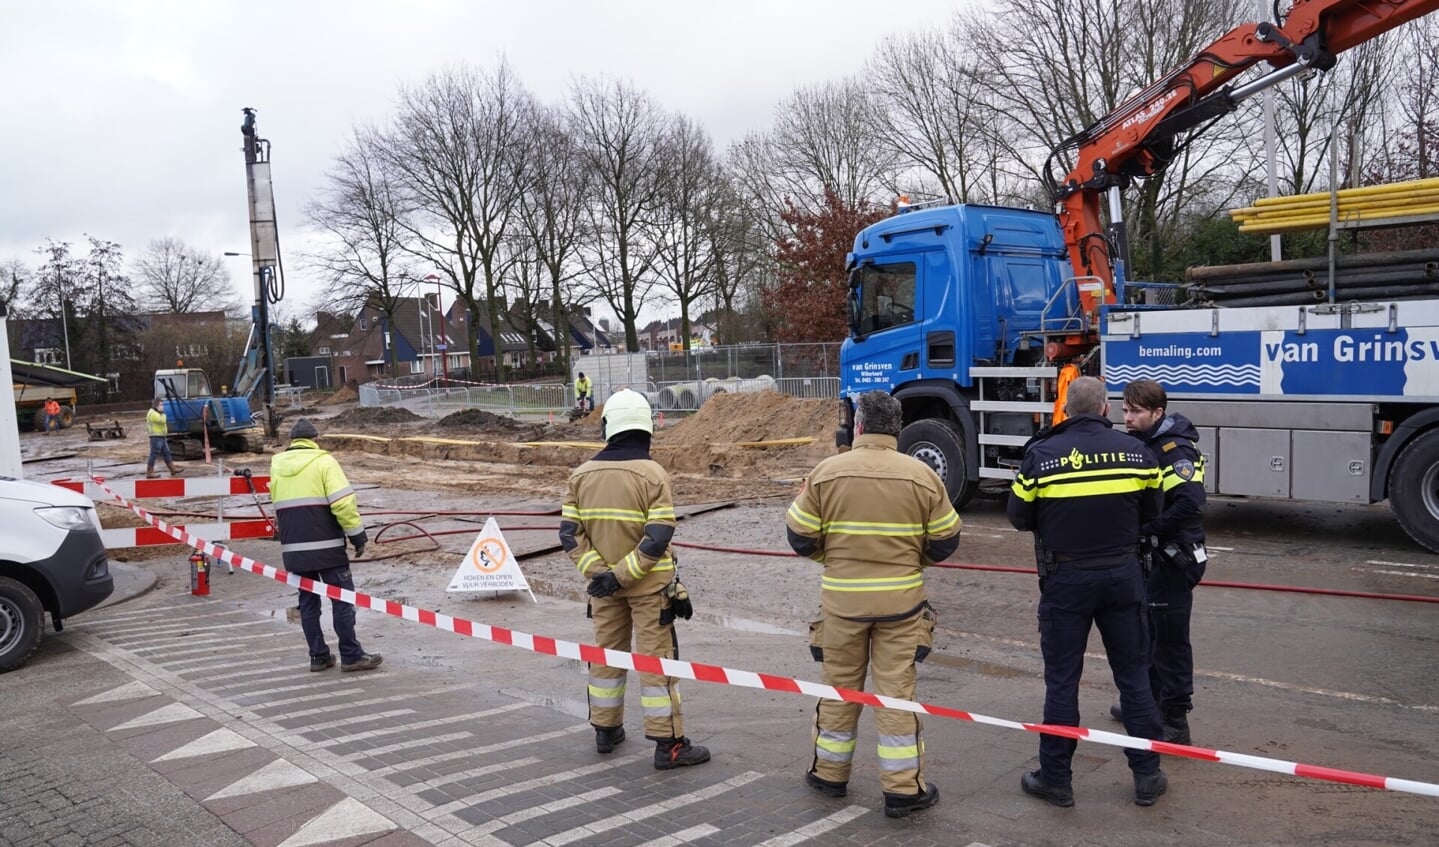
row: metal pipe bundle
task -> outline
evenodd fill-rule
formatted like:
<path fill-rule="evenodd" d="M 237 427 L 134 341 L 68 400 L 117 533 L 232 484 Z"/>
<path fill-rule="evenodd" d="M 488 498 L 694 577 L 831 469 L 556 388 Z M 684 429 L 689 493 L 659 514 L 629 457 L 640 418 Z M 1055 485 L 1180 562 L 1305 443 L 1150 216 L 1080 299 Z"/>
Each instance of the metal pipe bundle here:
<path fill-rule="evenodd" d="M 1231 217 L 1239 224 L 1240 233 L 1273 234 L 1328 228 L 1332 219 L 1340 223 L 1380 226 L 1390 219 L 1439 218 L 1439 177 L 1340 190 L 1333 197 L 1327 192 L 1258 199 L 1252 206 L 1230 210 Z"/>

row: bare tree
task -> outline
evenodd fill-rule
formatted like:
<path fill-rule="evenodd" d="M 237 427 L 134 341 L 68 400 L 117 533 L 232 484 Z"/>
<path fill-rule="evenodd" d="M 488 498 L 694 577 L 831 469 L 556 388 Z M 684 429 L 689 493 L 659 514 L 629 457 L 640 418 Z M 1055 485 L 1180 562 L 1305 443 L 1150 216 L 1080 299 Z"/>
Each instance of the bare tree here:
<path fill-rule="evenodd" d="M 547 317 L 556 335 L 557 354 L 566 373 L 570 366 L 568 328 L 570 317 L 584 305 L 582 289 L 570 284 L 578 274 L 580 245 L 585 223 L 584 213 L 591 189 L 591 172 L 583 166 L 577 145 L 566 127 L 564 114 L 554 109 L 542 109 L 532 127 L 534 139 L 526 189 L 521 202 L 521 223 L 531 251 L 541 269 L 543 285 L 547 288 L 550 312 Z"/>
<path fill-rule="evenodd" d="M 135 278 L 138 297 L 142 308 L 152 312 L 185 313 L 200 311 L 223 311 L 235 318 L 243 315 L 244 307 L 234 287 L 232 279 L 220 256 L 203 253 L 172 236 L 152 240 L 135 260 Z"/>
<path fill-rule="evenodd" d="M 662 285 L 674 298 L 680 310 L 680 335 L 686 351 L 690 348 L 692 315 L 695 305 L 714 295 L 720 259 L 715 224 L 725 213 L 724 205 L 729 196 L 723 175 L 715 157 L 711 140 L 702 127 L 685 117 L 677 116 L 669 139 L 671 172 L 656 221 L 657 273 Z"/>
<path fill-rule="evenodd" d="M 609 305 L 624 326 L 627 350 L 639 352 L 637 322 L 640 309 L 656 282 L 653 270 L 657 248 L 648 226 L 661 201 L 668 176 L 667 140 L 671 121 L 648 95 L 621 81 L 580 80 L 573 88 L 570 101 L 570 127 L 594 184 L 587 210 L 589 234 L 582 256 L 590 287 Z"/>
<path fill-rule="evenodd" d="M 400 224 L 401 201 L 386 149 L 394 143 L 373 128 L 357 129 L 345 150 L 336 157 L 316 200 L 308 205 L 305 213 L 312 224 L 327 236 L 327 247 L 307 258 L 308 263 L 324 276 L 329 285 L 324 305 L 342 311 L 355 311 L 369 304 L 384 314 L 392 326 L 402 295 L 411 282 L 403 264 L 408 255 L 404 252 L 405 233 Z M 388 346 L 390 373 L 399 376 L 395 346 Z"/>
<path fill-rule="evenodd" d="M 941 195 L 955 202 L 994 202 L 1004 147 L 996 143 L 1009 118 L 992 104 L 983 74 L 962 40 L 935 30 L 904 37 L 892 37 L 883 42 L 869 65 L 867 75 L 888 118 L 877 128 L 886 144 L 911 168 L 932 179 Z"/>
<path fill-rule="evenodd" d="M 959 28 L 1013 121 L 1007 145 L 1009 156 L 1019 170 L 1031 172 L 1037 185 L 1047 174 L 1042 156 L 1054 150 L 1060 171 L 1072 167 L 1064 147 L 1131 96 L 1190 59 L 1198 50 L 1248 16 L 1245 0 L 1003 0 L 995 9 L 965 18 Z M 1202 165 L 1224 167 L 1225 159 L 1211 151 L 1226 145 L 1225 132 L 1236 137 L 1241 130 L 1231 121 L 1175 138 L 1173 160 L 1124 198 L 1132 241 L 1149 248 L 1136 253 L 1152 271 L 1161 261 L 1164 233 L 1177 223 L 1186 191 L 1167 191 L 1166 181 L 1192 184 L 1199 180 L 1224 182 L 1216 175 L 1199 171 Z M 1025 38 L 1008 37 L 1022 31 Z"/>
<path fill-rule="evenodd" d="M 21 297 L 22 290 L 26 287 L 32 272 L 21 259 L 11 258 L 0 263 L 0 303 L 8 309 L 10 318 L 21 317 L 24 307 Z"/>
<path fill-rule="evenodd" d="M 792 192 L 791 196 L 807 208 L 821 205 L 826 192 L 832 192 L 847 206 L 888 199 L 895 189 L 900 162 L 897 154 L 879 140 L 887 118 L 868 85 L 853 77 L 799 90 L 776 111 L 774 133 L 776 165 L 789 183 L 809 190 Z"/>
<path fill-rule="evenodd" d="M 743 320 L 742 307 L 761 303 L 759 295 L 775 277 L 775 263 L 770 240 L 749 206 L 742 201 L 731 174 L 726 174 L 726 180 L 712 212 L 705 221 L 706 237 L 715 257 L 713 289 L 716 309 L 716 329 L 724 343 L 753 340 L 761 336 L 759 324 Z"/>
<path fill-rule="evenodd" d="M 497 374 L 502 375 L 501 324 L 504 279 L 512 256 L 505 245 L 523 195 L 530 152 L 528 142 L 537 104 L 503 59 L 492 72 L 461 68 L 437 74 L 420 86 L 402 90 L 393 143 L 386 148 L 387 162 L 405 193 L 405 214 L 400 217 L 410 255 L 440 270 L 472 315 L 486 315 L 494 344 Z M 479 368 L 479 340 L 472 320 L 467 341 L 472 364 Z"/>

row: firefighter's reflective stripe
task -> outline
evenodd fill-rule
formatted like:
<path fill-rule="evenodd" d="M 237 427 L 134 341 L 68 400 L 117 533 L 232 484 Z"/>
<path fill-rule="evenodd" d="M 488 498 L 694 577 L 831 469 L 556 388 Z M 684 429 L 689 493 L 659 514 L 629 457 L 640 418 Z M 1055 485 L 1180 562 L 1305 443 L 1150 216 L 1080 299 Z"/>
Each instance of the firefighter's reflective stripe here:
<path fill-rule="evenodd" d="M 626 687 L 625 677 L 611 678 L 603 678 L 590 674 L 588 686 L 588 694 L 591 704 L 600 708 L 619 708 L 623 703 Z"/>
<path fill-rule="evenodd" d="M 673 705 L 668 687 L 641 685 L 641 704 L 645 718 L 656 718 L 667 719 L 673 714 Z"/>
<path fill-rule="evenodd" d="M 923 747 L 916 735 L 883 735 L 879 736 L 877 750 L 881 768 L 885 770 L 898 771 L 918 768 Z"/>
<path fill-rule="evenodd" d="M 795 523 L 804 528 L 817 532 L 821 530 L 822 526 L 820 518 L 801 509 L 796 501 L 789 506 L 788 516 L 793 519 Z"/>
<path fill-rule="evenodd" d="M 1158 467 L 1146 468 L 1119 467 L 1089 471 L 1075 471 L 1043 476 L 1033 480 L 1021 474 L 1017 475 L 1011 489 L 1015 496 L 1026 502 L 1033 502 L 1036 498 L 1045 499 L 1074 498 L 1113 494 L 1120 495 L 1137 493 L 1160 486 L 1160 476 Z"/>
<path fill-rule="evenodd" d="M 828 730 L 818 730 L 815 741 L 815 751 L 817 758 L 840 764 L 849 764 L 853 757 L 856 745 L 856 734 L 852 732 L 847 732 Z"/>
<path fill-rule="evenodd" d="M 589 572 L 589 568 L 595 565 L 604 565 L 603 559 L 597 551 L 591 550 L 580 557 L 577 567 L 581 574 L 585 576 L 592 576 Z"/>
<path fill-rule="evenodd" d="M 923 576 L 919 571 L 909 575 L 896 577 L 843 578 L 821 575 L 821 586 L 823 590 L 849 592 L 872 592 L 917 589 L 923 587 Z"/>

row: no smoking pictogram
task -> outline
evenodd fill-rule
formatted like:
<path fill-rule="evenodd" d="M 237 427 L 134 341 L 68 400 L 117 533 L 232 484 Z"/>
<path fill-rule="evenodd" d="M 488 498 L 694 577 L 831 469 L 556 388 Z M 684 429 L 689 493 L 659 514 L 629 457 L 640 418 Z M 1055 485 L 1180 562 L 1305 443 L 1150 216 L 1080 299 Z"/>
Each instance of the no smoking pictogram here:
<path fill-rule="evenodd" d="M 504 566 L 507 556 L 505 544 L 498 538 L 488 537 L 478 540 L 472 548 L 470 558 L 471 563 L 479 572 L 488 574 L 497 572 Z"/>

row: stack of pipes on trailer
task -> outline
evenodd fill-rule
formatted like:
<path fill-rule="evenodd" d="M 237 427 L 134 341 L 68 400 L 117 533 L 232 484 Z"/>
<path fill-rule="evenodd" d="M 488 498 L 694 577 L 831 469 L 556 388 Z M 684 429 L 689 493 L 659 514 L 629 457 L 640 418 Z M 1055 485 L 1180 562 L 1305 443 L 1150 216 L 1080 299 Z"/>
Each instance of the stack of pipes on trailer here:
<path fill-rule="evenodd" d="M 1425 179 L 1339 190 L 1333 198 L 1330 192 L 1258 199 L 1253 206 L 1229 211 L 1242 232 L 1268 235 L 1327 228 L 1333 219 L 1342 224 L 1383 225 L 1385 221 L 1426 216 L 1439 216 L 1439 178 Z"/>
<path fill-rule="evenodd" d="M 1191 302 L 1218 303 L 1230 307 L 1299 305 L 1323 302 L 1328 298 L 1329 261 L 1326 257 L 1272 262 L 1191 268 L 1186 274 L 1188 296 Z M 1336 260 L 1335 287 L 1342 300 L 1411 299 L 1439 296 L 1439 249 L 1430 249 L 1341 256 Z"/>

